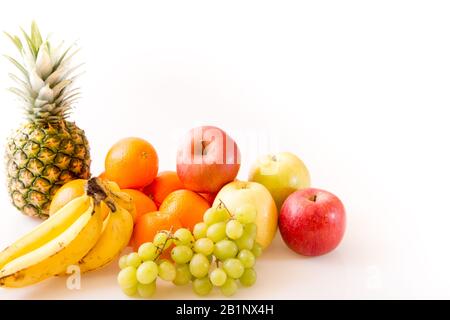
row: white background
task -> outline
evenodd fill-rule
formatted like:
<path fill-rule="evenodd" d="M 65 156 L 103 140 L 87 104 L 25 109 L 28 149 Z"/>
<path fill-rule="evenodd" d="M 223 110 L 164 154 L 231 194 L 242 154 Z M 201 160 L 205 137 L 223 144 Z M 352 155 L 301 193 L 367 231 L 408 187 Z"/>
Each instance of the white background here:
<path fill-rule="evenodd" d="M 449 121 L 450 95 L 450 3 L 446 1 L 164 1 L 69 1 L 10 1 L 0 6 L 0 29 L 15 33 L 35 18 L 44 33 L 53 32 L 56 39 L 77 40 L 83 49 L 78 59 L 85 62 L 85 75 L 79 80 L 84 95 L 71 118 L 86 131 L 91 143 L 94 175 L 101 172 L 105 154 L 112 143 L 123 136 L 138 136 L 148 139 L 158 150 L 162 169 L 174 169 L 176 144 L 184 131 L 203 123 L 218 125 L 235 137 L 243 152 L 243 164 L 239 177 L 245 180 L 249 166 L 259 154 L 288 150 L 298 154 L 310 168 L 314 186 L 330 190 L 344 201 L 348 216 L 348 229 L 342 245 L 334 253 L 318 258 L 303 258 L 294 254 L 277 238 L 257 265 L 259 279 L 255 287 L 238 291 L 237 299 L 389 298 L 450 298 L 450 209 L 449 202 L 450 180 Z M 83 277 L 81 291 L 67 291 L 64 279 L 55 279 L 21 290 L 0 290 L 0 299 L 111 299 L 125 299 L 115 283 L 116 265 Z M 9 203 L 2 182 L 1 186 L 0 246 L 4 247 L 38 222 L 17 213 Z M 20 125 L 21 113 L 10 93 L 0 91 L 0 141 L 4 142 L 10 131 Z M 156 299 L 196 299 L 190 289 L 161 285 Z M 2 89 L 11 85 L 6 73 L 12 69 L 3 58 L 0 62 L 0 82 Z M 1 36 L 0 47 L 2 53 L 14 53 L 15 48 Z M 221 298 L 216 292 L 211 298 Z"/>

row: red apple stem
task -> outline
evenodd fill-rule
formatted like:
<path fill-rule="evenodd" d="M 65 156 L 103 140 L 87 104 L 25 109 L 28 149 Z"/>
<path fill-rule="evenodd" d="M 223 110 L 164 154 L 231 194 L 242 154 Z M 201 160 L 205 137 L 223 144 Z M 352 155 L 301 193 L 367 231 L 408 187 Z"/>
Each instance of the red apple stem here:
<path fill-rule="evenodd" d="M 202 155 L 205 156 L 206 154 L 206 149 L 210 143 L 210 141 L 203 140 L 201 141 L 202 149 Z"/>
<path fill-rule="evenodd" d="M 316 202 L 317 198 L 317 195 L 314 195 L 310 197 L 309 200 L 313 202 Z"/>

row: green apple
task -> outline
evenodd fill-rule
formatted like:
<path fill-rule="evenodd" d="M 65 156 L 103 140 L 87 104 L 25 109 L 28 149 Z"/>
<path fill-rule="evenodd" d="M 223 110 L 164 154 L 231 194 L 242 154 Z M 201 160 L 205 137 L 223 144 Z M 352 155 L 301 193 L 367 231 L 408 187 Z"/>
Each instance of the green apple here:
<path fill-rule="evenodd" d="M 240 207 L 251 205 L 256 209 L 257 214 L 256 218 L 257 232 L 257 236 L 256 240 L 263 248 L 267 248 L 271 243 L 277 231 L 278 213 L 275 203 L 269 191 L 261 184 L 254 182 L 234 181 L 223 187 L 216 197 L 213 207 L 218 207 L 222 201 L 233 216 Z"/>
<path fill-rule="evenodd" d="M 287 197 L 297 190 L 311 187 L 310 186 L 310 177 L 309 172 L 302 160 L 292 153 L 285 152 L 274 155 L 267 155 L 260 158 L 253 166 L 250 171 L 249 177 L 249 181 L 257 182 L 265 186 L 271 193 L 276 203 L 279 211 Z"/>

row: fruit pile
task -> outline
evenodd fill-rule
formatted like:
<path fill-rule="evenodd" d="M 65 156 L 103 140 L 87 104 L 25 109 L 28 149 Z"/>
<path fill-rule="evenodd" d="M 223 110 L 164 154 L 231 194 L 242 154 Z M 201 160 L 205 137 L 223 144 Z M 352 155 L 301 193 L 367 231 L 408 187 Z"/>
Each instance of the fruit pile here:
<path fill-rule="evenodd" d="M 209 294 L 214 286 L 219 288 L 225 296 L 233 296 L 238 289 L 237 280 L 245 287 L 251 287 L 256 281 L 256 272 L 254 268 L 257 259 L 262 253 L 262 247 L 256 243 L 256 211 L 254 207 L 248 206 L 240 208 L 237 212 L 236 216 L 232 216 L 223 203 L 218 208 L 208 209 L 205 213 L 203 221 L 195 225 L 192 233 L 189 229 L 181 228 L 174 232 L 170 231 L 162 231 L 156 234 L 152 242 L 148 242 L 141 245 L 137 252 L 122 256 L 119 261 L 120 272 L 118 276 L 118 282 L 124 293 L 133 297 L 137 292 L 141 297 L 147 298 L 152 296 L 156 289 L 156 282 L 158 275 L 161 280 L 173 282 L 176 286 L 187 285 L 192 281 L 192 286 L 195 293 L 201 296 Z M 161 258 L 162 253 L 170 248 L 171 260 Z"/>
<path fill-rule="evenodd" d="M 247 181 L 236 180 L 241 165 L 241 154 L 237 143 L 224 131 L 216 127 L 208 126 L 191 129 L 178 147 L 176 171 L 159 171 L 159 157 L 153 145 L 144 139 L 131 137 L 120 140 L 111 147 L 104 160 L 104 172 L 95 178 L 90 178 L 90 150 L 84 132 L 66 118 L 78 95 L 70 63 L 77 50 L 55 46 L 42 38 L 37 26 L 33 22 L 30 34 L 24 32 L 25 42 L 16 36 L 8 35 L 21 54 L 23 63 L 8 57 L 21 74 L 11 76 L 19 87 L 10 89 L 24 102 L 28 122 L 9 139 L 6 153 L 8 188 L 13 205 L 25 214 L 47 220 L 0 253 L 0 287 L 21 287 L 33 284 L 53 276 L 63 275 L 75 265 L 82 272 L 97 270 L 116 260 L 128 245 L 134 252 L 119 258 L 120 271 L 117 280 L 124 293 L 131 296 L 151 297 L 155 291 L 157 278 L 179 286 L 191 283 L 195 293 L 204 297 L 216 286 L 227 297 L 237 292 L 238 282 L 246 288 L 256 283 L 256 260 L 272 242 L 278 229 L 289 248 L 302 255 L 313 256 L 325 254 L 335 249 L 344 237 L 346 218 L 344 206 L 336 196 L 323 190 L 310 188 L 310 175 L 304 163 L 292 152 L 264 156 L 253 164 Z"/>

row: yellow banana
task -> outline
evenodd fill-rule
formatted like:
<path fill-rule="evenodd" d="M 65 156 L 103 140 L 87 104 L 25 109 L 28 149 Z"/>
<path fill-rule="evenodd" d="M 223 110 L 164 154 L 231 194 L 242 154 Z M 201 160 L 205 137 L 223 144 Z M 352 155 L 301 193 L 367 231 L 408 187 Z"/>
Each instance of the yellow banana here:
<path fill-rule="evenodd" d="M 111 192 L 121 192 L 121 190 L 118 184 L 115 182 L 108 180 L 103 180 L 104 183 Z"/>
<path fill-rule="evenodd" d="M 102 233 L 106 230 L 106 228 L 109 223 L 110 213 L 111 211 L 108 207 L 108 212 L 107 216 L 103 219 L 102 228 L 101 234 Z"/>
<path fill-rule="evenodd" d="M 135 211 L 135 207 L 130 196 L 128 194 L 121 192 L 119 186 L 113 182 L 96 179 L 95 184 L 98 189 L 103 196 L 102 201 L 107 204 L 110 209 L 109 215 L 104 224 L 104 229 L 99 240 L 86 256 L 80 260 L 79 265 L 82 272 L 87 272 L 99 269 L 106 265 L 116 258 L 120 253 L 128 244 L 132 234 L 133 228 L 133 216 L 127 209 Z"/>
<path fill-rule="evenodd" d="M 0 253 L 0 269 L 13 260 L 38 248 L 60 235 L 79 218 L 82 214 L 88 210 L 91 205 L 91 197 L 84 195 L 69 202 L 48 219 L 39 225 L 29 233 L 18 240 Z"/>
<path fill-rule="evenodd" d="M 126 193 L 121 191 L 117 192 L 114 191 L 109 194 L 112 200 L 119 206 L 123 208 L 129 212 L 134 220 L 136 215 L 136 207 L 130 195 Z"/>
<path fill-rule="evenodd" d="M 126 193 L 122 192 L 121 191 L 117 198 L 113 196 L 112 196 L 115 201 L 117 205 L 128 211 L 131 216 L 133 221 L 135 221 L 136 217 L 136 207 L 130 196 Z"/>
<path fill-rule="evenodd" d="M 89 252 L 79 263 L 79 267 L 83 273 L 99 269 L 107 265 L 117 257 L 128 244 L 132 234 L 133 228 L 133 219 L 130 213 L 122 207 L 117 206 L 116 211 L 110 213 L 106 221 L 105 219 L 106 226 L 101 235 L 100 238 L 96 244 Z"/>
<path fill-rule="evenodd" d="M 88 253 L 98 240 L 101 234 L 102 224 L 101 210 L 94 210 L 94 200 L 91 199 L 89 208 L 71 225 L 63 232 L 45 244 L 34 250 L 16 258 L 5 265 L 0 271 L 0 286 L 11 287 L 22 287 L 37 283 L 50 277 L 61 273 L 66 270 L 68 266 L 77 264 L 80 259 Z"/>
<path fill-rule="evenodd" d="M 107 180 L 101 181 L 99 178 L 98 182 L 106 191 L 109 197 L 119 206 L 123 208 L 129 212 L 132 216 L 134 221 L 136 215 L 136 207 L 130 195 L 126 193 L 121 191 L 120 187 L 115 182 Z"/>

